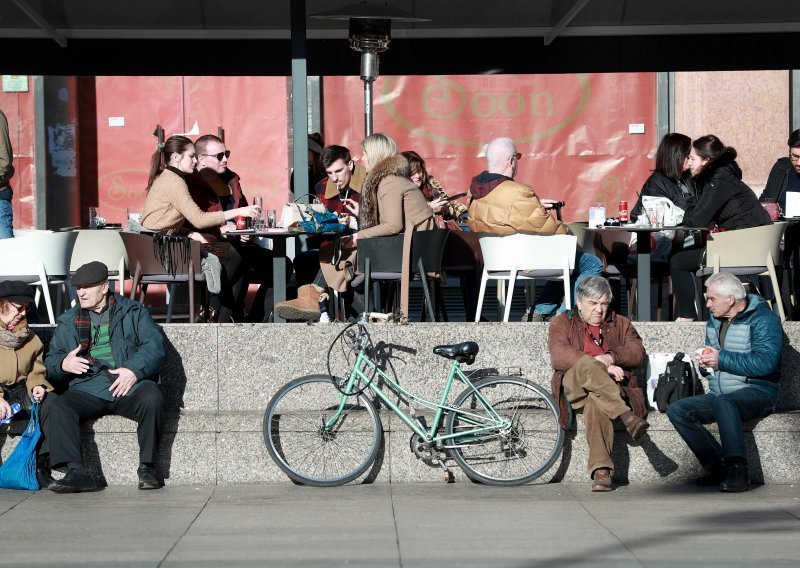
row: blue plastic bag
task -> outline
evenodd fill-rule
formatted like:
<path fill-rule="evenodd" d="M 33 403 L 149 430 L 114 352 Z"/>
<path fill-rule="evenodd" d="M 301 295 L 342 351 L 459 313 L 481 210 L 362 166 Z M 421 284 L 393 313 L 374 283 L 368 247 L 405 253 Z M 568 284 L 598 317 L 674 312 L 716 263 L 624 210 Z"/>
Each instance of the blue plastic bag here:
<path fill-rule="evenodd" d="M 0 488 L 31 490 L 39 490 L 39 485 L 36 473 L 36 449 L 41 433 L 38 417 L 40 404 L 36 403 L 32 406 L 30 420 L 24 432 L 21 436 L 14 450 L 0 467 Z"/>

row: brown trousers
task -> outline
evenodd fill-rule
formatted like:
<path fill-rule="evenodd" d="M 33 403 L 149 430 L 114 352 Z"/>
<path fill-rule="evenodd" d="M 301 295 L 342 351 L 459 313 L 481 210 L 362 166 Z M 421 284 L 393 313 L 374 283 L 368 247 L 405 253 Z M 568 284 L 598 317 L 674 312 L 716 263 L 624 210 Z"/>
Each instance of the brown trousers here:
<path fill-rule="evenodd" d="M 611 456 L 614 435 L 613 420 L 629 410 L 622 398 L 620 387 L 608 373 L 605 365 L 591 357 L 586 356 L 581 358 L 575 366 L 565 373 L 562 383 L 565 396 L 575 411 L 582 412 L 589 450 L 588 463 L 588 472 L 591 476 L 597 468 L 614 468 Z"/>

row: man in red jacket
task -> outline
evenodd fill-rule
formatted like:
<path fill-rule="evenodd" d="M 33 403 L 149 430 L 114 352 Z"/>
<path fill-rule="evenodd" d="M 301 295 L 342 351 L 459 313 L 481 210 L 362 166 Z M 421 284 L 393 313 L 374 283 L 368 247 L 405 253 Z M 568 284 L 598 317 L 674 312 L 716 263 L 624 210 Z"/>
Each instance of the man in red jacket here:
<path fill-rule="evenodd" d="M 614 435 L 613 420 L 619 417 L 634 440 L 642 436 L 648 427 L 643 391 L 637 387 L 634 371 L 643 361 L 644 349 L 638 333 L 627 318 L 609 312 L 609 304 L 613 296 L 608 280 L 599 276 L 589 276 L 578 283 L 576 293 L 576 307 L 555 317 L 549 328 L 548 346 L 554 371 L 551 387 L 553 395 L 559 403 L 559 420 L 565 429 L 569 427 L 571 414 L 567 402 L 575 412 L 582 412 L 589 449 L 588 471 L 592 480 L 592 492 L 612 491 L 613 464 L 611 453 Z"/>

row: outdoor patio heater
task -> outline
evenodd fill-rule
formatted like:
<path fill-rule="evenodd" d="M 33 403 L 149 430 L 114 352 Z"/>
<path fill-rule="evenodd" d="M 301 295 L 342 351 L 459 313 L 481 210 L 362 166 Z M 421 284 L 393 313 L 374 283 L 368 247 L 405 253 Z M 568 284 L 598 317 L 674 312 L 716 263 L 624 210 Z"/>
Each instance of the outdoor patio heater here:
<path fill-rule="evenodd" d="M 360 77 L 364 83 L 365 137 L 373 133 L 373 96 L 372 85 L 379 75 L 379 53 L 387 50 L 391 39 L 391 22 L 425 22 L 430 20 L 384 5 L 374 5 L 364 2 L 357 4 L 349 5 L 333 11 L 312 15 L 314 19 L 349 20 L 349 40 L 351 49 L 361 54 Z"/>

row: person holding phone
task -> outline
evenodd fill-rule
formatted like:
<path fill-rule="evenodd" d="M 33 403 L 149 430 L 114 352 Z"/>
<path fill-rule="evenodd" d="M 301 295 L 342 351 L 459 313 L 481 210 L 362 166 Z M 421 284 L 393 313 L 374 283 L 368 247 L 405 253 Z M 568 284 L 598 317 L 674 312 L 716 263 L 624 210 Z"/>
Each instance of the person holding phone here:
<path fill-rule="evenodd" d="M 443 217 L 443 219 L 461 221 L 467 218 L 467 207 L 456 199 L 465 197 L 466 193 L 450 196 L 446 192 L 438 180 L 427 172 L 425 162 L 418 153 L 411 151 L 405 151 L 401 154 L 407 159 L 411 167 L 411 180 L 420 190 L 434 213 Z"/>

